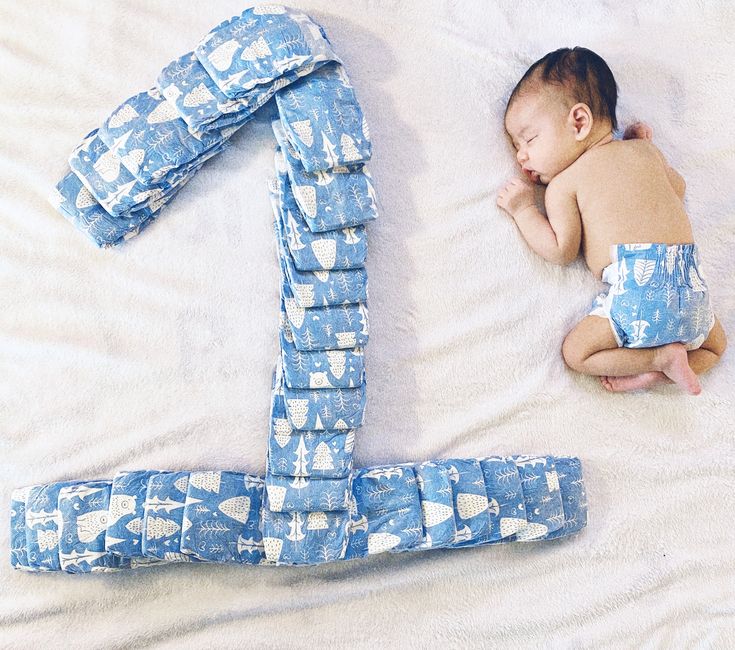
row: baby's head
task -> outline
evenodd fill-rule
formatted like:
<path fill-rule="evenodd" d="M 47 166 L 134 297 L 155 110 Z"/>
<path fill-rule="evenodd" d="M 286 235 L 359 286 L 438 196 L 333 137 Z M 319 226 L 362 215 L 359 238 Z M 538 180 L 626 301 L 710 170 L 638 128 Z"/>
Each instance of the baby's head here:
<path fill-rule="evenodd" d="M 612 73 L 602 57 L 587 49 L 576 47 L 559 49 L 546 55 L 531 66 L 513 90 L 507 105 L 505 116 L 505 127 L 517 151 L 517 160 L 531 181 L 548 184 L 552 178 L 569 166 L 586 151 L 617 129 L 616 113 L 617 87 Z"/>

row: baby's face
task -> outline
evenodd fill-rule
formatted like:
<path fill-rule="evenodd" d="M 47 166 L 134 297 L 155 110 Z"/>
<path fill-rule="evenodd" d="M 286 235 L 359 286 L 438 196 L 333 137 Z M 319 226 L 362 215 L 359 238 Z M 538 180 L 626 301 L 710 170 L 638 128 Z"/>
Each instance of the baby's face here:
<path fill-rule="evenodd" d="M 527 178 L 533 182 L 546 185 L 558 174 L 574 162 L 580 156 L 579 143 L 576 139 L 573 125 L 569 122 L 567 109 L 548 94 L 542 92 L 526 95 L 522 95 L 515 100 L 506 114 L 505 126 L 517 153 L 517 160 Z"/>

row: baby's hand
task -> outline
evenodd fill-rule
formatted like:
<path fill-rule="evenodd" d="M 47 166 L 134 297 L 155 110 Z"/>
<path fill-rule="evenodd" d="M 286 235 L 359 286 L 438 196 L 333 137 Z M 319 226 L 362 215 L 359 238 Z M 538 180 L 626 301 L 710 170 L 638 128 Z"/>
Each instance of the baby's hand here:
<path fill-rule="evenodd" d="M 637 122 L 627 127 L 623 135 L 623 140 L 634 139 L 639 139 L 652 140 L 652 128 L 644 122 Z"/>
<path fill-rule="evenodd" d="M 518 177 L 512 179 L 499 191 L 497 199 L 497 205 L 514 217 L 527 208 L 531 206 L 536 207 L 536 201 L 535 197 L 536 191 L 536 186 L 528 180 Z"/>

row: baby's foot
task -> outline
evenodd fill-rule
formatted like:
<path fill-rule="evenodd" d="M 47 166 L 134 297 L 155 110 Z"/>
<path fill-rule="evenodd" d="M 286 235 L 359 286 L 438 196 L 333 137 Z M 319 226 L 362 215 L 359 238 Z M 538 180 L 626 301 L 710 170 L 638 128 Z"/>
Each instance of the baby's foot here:
<path fill-rule="evenodd" d="M 697 395 L 701 392 L 701 388 L 697 375 L 693 372 L 688 363 L 687 351 L 681 343 L 672 343 L 656 349 L 656 354 L 654 358 L 654 367 L 656 367 L 670 379 L 679 385 L 687 392 L 693 395 Z"/>
<path fill-rule="evenodd" d="M 670 381 L 663 372 L 653 371 L 636 375 L 612 377 L 613 376 L 601 376 L 600 380 L 603 387 L 610 392 L 626 392 L 645 389 L 661 383 L 670 383 Z"/>

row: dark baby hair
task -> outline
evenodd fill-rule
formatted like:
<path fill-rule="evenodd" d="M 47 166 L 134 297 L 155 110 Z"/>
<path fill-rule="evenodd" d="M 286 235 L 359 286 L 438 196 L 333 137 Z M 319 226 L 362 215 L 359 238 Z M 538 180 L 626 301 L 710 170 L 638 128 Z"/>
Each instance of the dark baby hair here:
<path fill-rule="evenodd" d="M 506 114 L 514 100 L 526 90 L 531 90 L 535 85 L 550 84 L 563 87 L 565 93 L 574 103 L 581 102 L 589 105 L 594 118 L 611 120 L 613 130 L 617 129 L 616 107 L 617 101 L 617 85 L 610 69 L 606 63 L 600 56 L 588 49 L 581 47 L 561 48 L 547 54 L 536 62 L 529 68 L 513 90 L 507 103 Z"/>

